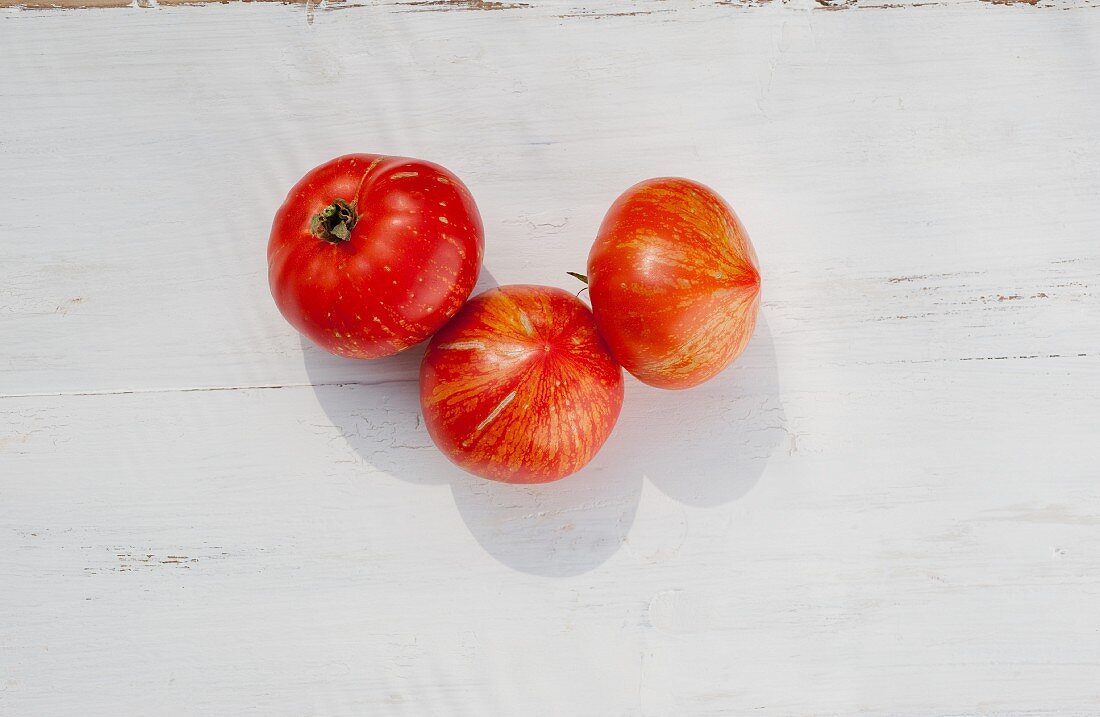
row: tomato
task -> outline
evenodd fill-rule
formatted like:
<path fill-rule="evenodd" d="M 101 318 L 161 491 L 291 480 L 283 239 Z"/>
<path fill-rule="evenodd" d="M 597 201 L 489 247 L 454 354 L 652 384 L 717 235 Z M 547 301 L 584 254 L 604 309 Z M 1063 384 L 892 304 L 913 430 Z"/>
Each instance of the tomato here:
<path fill-rule="evenodd" d="M 756 255 L 745 229 L 725 200 L 704 185 L 678 177 L 644 180 L 618 197 L 604 218 L 589 256 L 587 281 L 596 322 L 614 357 L 634 376 L 652 386 L 674 390 L 694 386 L 716 375 L 743 351 L 754 330 L 759 305 L 760 281 Z"/>
<path fill-rule="evenodd" d="M 430 342 L 420 370 L 420 399 L 426 425 L 434 442 L 455 464 L 481 477 L 511 483 L 539 483 L 561 479 L 586 465 L 606 441 L 619 415 L 623 396 L 623 374 L 598 334 L 591 312 L 583 302 L 564 290 L 541 286 L 517 285 L 493 288 L 473 298 Z"/>
<path fill-rule="evenodd" d="M 484 244 L 482 223 L 472 196 L 458 178 L 440 166 L 415 159 L 364 154 L 338 157 L 310 171 L 293 187 L 275 217 L 268 246 L 269 285 L 276 304 L 289 323 L 321 347 L 340 356 L 368 359 L 394 354 L 429 337 L 457 312 L 474 288 L 480 269 Z"/>

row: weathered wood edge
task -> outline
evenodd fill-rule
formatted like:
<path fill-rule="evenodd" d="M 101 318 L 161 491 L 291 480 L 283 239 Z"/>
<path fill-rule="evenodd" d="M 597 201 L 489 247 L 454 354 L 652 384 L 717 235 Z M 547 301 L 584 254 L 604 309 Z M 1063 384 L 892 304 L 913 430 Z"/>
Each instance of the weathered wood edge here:
<path fill-rule="evenodd" d="M 413 12 L 500 12 L 545 9 L 549 6 L 543 3 L 502 0 L 401 0 L 383 3 L 365 3 L 353 0 L 202 0 L 0 0 L 0 8 L 35 10 L 64 10 L 116 8 L 152 9 L 168 6 L 195 6 L 263 3 L 268 4 L 301 5 L 322 10 L 342 9 L 368 5 L 388 5 L 396 11 Z M 790 5 L 804 5 L 809 9 L 825 11 L 872 10 L 900 9 L 958 5 L 1025 6 L 1040 9 L 1074 9 L 1100 6 L 1096 0 L 714 0 L 709 3 L 691 7 L 669 8 L 642 8 L 623 10 L 621 6 L 604 8 L 558 6 L 561 18 L 588 18 L 595 19 L 683 12 L 702 7 L 724 7 L 745 10 L 759 9 L 773 4 Z"/>

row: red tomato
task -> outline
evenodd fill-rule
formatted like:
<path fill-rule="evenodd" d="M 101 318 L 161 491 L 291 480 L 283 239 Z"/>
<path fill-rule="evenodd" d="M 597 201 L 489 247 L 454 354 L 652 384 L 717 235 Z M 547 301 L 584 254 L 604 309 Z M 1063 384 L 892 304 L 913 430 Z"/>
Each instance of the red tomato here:
<path fill-rule="evenodd" d="M 270 289 L 278 307 L 289 323 L 327 351 L 351 358 L 375 358 L 394 354 L 429 337 L 458 311 L 476 284 L 483 253 L 483 227 L 474 200 L 459 179 L 439 165 L 408 158 L 358 154 L 336 158 L 310 171 L 293 188 L 274 219 L 268 249 Z"/>
<path fill-rule="evenodd" d="M 660 178 L 643 181 L 621 195 L 606 214 L 588 259 L 588 278 L 591 302 L 598 327 L 614 356 L 626 370 L 648 385 L 672 389 L 692 387 L 716 375 L 743 351 L 754 330 L 759 304 L 760 280 L 756 255 L 745 230 L 730 206 L 703 184 L 680 178 Z"/>
<path fill-rule="evenodd" d="M 549 287 L 517 285 L 494 288 L 475 297 L 431 340 L 422 363 L 420 377 L 421 404 L 428 431 L 436 444 L 455 464 L 481 477 L 511 483 L 541 483 L 563 478 L 587 464 L 607 439 L 619 415 L 623 394 L 622 372 L 599 336 L 591 313 L 585 304 L 567 291 Z"/>

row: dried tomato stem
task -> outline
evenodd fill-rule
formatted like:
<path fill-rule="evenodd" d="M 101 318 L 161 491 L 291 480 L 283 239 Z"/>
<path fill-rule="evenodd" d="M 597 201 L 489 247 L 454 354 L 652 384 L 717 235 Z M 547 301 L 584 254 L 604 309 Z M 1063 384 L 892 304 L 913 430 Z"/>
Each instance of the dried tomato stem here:
<path fill-rule="evenodd" d="M 337 198 L 320 212 L 312 217 L 310 227 L 312 234 L 318 238 L 335 244 L 346 241 L 350 238 L 350 234 L 358 219 L 356 211 L 347 201 Z"/>

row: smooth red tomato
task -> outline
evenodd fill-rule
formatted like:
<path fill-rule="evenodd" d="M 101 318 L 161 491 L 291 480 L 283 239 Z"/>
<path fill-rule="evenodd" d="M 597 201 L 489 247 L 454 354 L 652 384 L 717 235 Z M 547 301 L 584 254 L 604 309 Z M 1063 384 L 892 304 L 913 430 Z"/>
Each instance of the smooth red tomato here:
<path fill-rule="evenodd" d="M 457 312 L 472 291 L 480 269 L 484 245 L 482 222 L 472 196 L 459 179 L 439 165 L 409 158 L 358 154 L 341 156 L 312 170 L 296 184 L 275 216 L 268 247 L 270 290 L 281 313 L 294 327 L 331 353 L 354 358 L 375 358 L 394 354 L 429 337 Z"/>
<path fill-rule="evenodd" d="M 543 286 L 518 285 L 494 288 L 476 296 L 431 340 L 422 363 L 420 377 L 421 406 L 430 435 L 438 447 L 457 465 L 481 477 L 512 483 L 537 483 L 558 480 L 580 469 L 592 459 L 608 437 L 619 415 L 623 394 L 622 372 L 599 336 L 591 313 L 586 305 L 567 291 Z"/>
<path fill-rule="evenodd" d="M 754 330 L 759 305 L 760 279 L 756 255 L 744 228 L 726 201 L 704 185 L 681 178 L 656 178 L 637 183 L 618 198 L 604 218 L 588 260 L 590 298 L 598 327 L 615 357 L 625 369 L 645 383 L 661 388 L 678 389 L 694 386 L 716 375 L 743 351 Z"/>

